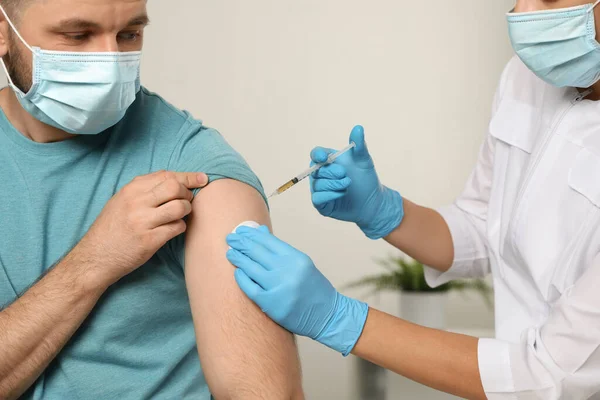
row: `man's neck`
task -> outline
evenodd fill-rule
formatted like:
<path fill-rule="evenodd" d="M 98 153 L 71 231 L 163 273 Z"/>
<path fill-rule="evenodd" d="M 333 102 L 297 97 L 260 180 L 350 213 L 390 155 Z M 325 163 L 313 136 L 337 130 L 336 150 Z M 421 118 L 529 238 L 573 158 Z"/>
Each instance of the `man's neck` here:
<path fill-rule="evenodd" d="M 76 136 L 40 122 L 32 116 L 22 107 L 13 91 L 9 88 L 4 88 L 0 93 L 0 106 L 11 124 L 25 137 L 35 142 L 42 143 L 47 143 L 63 141 L 72 138 Z"/>

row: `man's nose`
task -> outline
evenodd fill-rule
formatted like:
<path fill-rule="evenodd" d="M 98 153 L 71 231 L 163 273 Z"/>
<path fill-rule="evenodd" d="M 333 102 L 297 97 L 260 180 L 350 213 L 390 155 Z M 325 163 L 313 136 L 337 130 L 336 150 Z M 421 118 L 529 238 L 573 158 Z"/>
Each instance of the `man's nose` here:
<path fill-rule="evenodd" d="M 99 41 L 98 46 L 99 48 L 95 51 L 102 52 L 119 52 L 119 46 L 118 41 L 116 35 L 111 33 L 106 34 L 102 35 Z"/>
<path fill-rule="evenodd" d="M 541 10 L 546 8 L 543 3 L 539 0 L 517 0 L 513 11 L 514 13 L 527 12 L 536 11 Z"/>

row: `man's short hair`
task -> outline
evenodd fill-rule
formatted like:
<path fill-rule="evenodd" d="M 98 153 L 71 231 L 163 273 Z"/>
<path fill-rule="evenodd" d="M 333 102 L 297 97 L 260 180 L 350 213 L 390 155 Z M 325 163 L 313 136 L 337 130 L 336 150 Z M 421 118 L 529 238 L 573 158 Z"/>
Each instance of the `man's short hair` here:
<path fill-rule="evenodd" d="M 34 0 L 0 0 L 0 3 L 11 19 L 16 25 L 19 21 L 25 7 Z"/>

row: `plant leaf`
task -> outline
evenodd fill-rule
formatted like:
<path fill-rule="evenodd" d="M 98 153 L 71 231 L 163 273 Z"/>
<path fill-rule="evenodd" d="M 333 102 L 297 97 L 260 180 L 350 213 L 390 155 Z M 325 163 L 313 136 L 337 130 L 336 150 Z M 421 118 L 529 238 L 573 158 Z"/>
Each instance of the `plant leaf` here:
<path fill-rule="evenodd" d="M 434 292 L 446 292 L 451 290 L 463 293 L 467 291 L 474 291 L 480 294 L 488 307 L 493 307 L 493 289 L 482 279 L 472 280 L 463 280 L 450 282 L 433 289 L 427 285 L 424 274 L 424 265 L 417 261 L 398 256 L 392 256 L 387 259 L 377 260 L 377 263 L 385 269 L 387 273 L 369 276 L 344 286 L 343 289 L 347 289 L 367 287 L 371 288 L 368 296 L 384 291 Z"/>

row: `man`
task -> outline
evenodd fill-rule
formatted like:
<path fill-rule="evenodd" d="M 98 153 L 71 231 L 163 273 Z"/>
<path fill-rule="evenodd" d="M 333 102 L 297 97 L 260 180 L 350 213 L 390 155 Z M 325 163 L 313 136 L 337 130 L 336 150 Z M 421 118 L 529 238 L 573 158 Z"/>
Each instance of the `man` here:
<path fill-rule="evenodd" d="M 270 224 L 261 185 L 240 156 L 216 133 L 139 85 L 139 64 L 144 28 L 148 21 L 145 0 L 1 0 L 4 15 L 0 19 L 0 53 L 12 85 L 0 91 L 0 315 L 0 399 L 28 398 L 75 399 L 209 398 L 228 399 L 277 399 L 302 398 L 298 360 L 293 337 L 262 314 L 236 287 L 232 267 L 225 258 L 225 237 L 243 220 Z M 194 197 L 191 191 L 207 184 L 207 176 L 198 172 L 206 172 L 211 183 Z"/>

